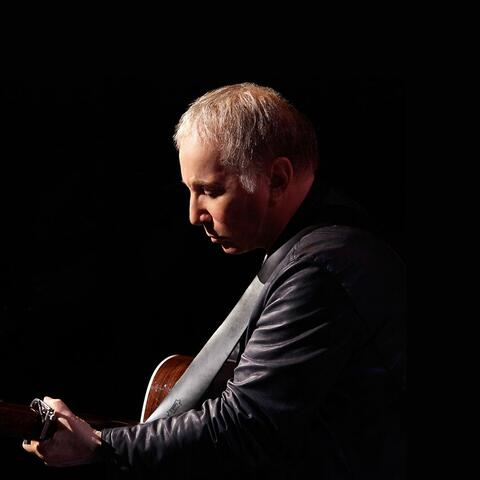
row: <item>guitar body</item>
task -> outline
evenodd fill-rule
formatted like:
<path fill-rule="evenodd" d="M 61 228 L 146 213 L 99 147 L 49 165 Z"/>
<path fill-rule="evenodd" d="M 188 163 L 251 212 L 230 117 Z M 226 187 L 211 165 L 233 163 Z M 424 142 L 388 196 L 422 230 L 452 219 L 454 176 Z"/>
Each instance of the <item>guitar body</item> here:
<path fill-rule="evenodd" d="M 155 369 L 150 379 L 144 399 L 140 422 L 145 422 L 167 395 L 188 367 L 192 361 L 193 357 L 181 355 L 173 355 L 162 360 Z M 13 404 L 0 401 L 0 436 L 31 439 L 38 439 L 45 423 L 33 409 L 29 406 Z M 235 362 L 227 360 L 214 379 L 199 403 L 202 403 L 205 399 L 220 395 L 224 389 L 229 378 L 232 378 Z M 83 414 L 78 414 L 95 429 L 110 428 L 136 425 L 139 421 L 114 420 Z"/>
<path fill-rule="evenodd" d="M 168 394 L 178 380 L 183 374 L 193 360 L 193 357 L 181 355 L 172 355 L 160 362 L 154 371 L 150 379 L 144 399 L 141 416 L 141 423 L 145 422 Z M 207 399 L 220 394 L 225 387 L 228 380 L 233 377 L 233 373 L 236 363 L 231 360 L 227 360 L 222 367 L 201 399 L 200 403 Z"/>
<path fill-rule="evenodd" d="M 193 357 L 181 355 L 172 355 L 161 361 L 155 369 L 150 379 L 144 399 L 140 422 L 145 422 L 168 394 L 178 380 L 188 367 L 193 359 Z"/>

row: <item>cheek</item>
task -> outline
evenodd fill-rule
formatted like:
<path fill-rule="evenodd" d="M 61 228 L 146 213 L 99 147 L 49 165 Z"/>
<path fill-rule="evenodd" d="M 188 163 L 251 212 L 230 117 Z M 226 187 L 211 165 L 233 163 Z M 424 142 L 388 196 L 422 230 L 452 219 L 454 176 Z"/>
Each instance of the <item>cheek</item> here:
<path fill-rule="evenodd" d="M 239 230 L 244 230 L 248 225 L 250 217 L 248 205 L 244 202 L 226 202 L 219 204 L 211 205 L 209 212 L 213 220 L 214 227 L 223 230 L 225 234 L 237 232 Z"/>
<path fill-rule="evenodd" d="M 227 223 L 230 216 L 230 210 L 227 206 L 222 204 L 214 203 L 208 207 L 208 212 L 212 218 L 215 225 L 219 224 L 223 225 L 223 224 Z"/>
<path fill-rule="evenodd" d="M 250 201 L 247 201 L 231 206 L 228 216 L 225 217 L 226 222 L 230 224 L 234 229 L 245 235 L 249 235 L 257 230 L 262 220 L 262 212 L 261 205 L 249 198 Z"/>

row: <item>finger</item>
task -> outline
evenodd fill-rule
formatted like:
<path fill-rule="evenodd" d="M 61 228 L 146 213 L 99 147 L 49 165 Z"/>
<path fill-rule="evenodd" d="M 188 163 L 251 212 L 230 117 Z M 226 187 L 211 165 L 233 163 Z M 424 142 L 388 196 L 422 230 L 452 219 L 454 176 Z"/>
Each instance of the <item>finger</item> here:
<path fill-rule="evenodd" d="M 55 404 L 63 403 L 61 399 L 55 398 L 48 396 L 44 396 L 43 401 L 49 406 L 53 408 Z"/>
<path fill-rule="evenodd" d="M 32 453 L 40 457 L 40 458 L 44 458 L 39 454 L 38 450 L 39 442 L 34 440 L 28 441 L 29 440 L 24 440 L 22 444 L 22 448 L 26 451 L 30 453 Z"/>
<path fill-rule="evenodd" d="M 43 400 L 49 407 L 53 408 L 56 413 L 60 413 L 66 415 L 73 415 L 73 413 L 64 402 L 60 399 L 53 398 L 48 396 L 45 396 Z"/>

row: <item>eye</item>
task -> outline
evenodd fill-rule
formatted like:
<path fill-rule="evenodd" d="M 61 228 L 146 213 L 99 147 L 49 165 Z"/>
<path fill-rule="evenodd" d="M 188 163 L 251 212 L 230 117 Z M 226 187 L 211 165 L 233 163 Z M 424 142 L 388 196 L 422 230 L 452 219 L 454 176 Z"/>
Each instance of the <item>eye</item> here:
<path fill-rule="evenodd" d="M 214 198 L 214 197 L 218 196 L 217 192 L 206 190 L 204 190 L 203 193 L 205 196 Z"/>
<path fill-rule="evenodd" d="M 208 197 L 214 198 L 219 196 L 224 192 L 220 191 L 222 190 L 209 188 L 204 188 L 201 193 Z"/>

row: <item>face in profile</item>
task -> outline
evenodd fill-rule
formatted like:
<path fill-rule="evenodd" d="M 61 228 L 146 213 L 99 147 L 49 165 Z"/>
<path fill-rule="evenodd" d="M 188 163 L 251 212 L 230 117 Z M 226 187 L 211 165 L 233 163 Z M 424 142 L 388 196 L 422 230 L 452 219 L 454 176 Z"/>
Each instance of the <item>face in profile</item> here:
<path fill-rule="evenodd" d="M 269 187 L 266 178 L 259 177 L 258 186 L 254 193 L 247 192 L 240 182 L 238 175 L 220 164 L 218 153 L 213 149 L 197 141 L 187 140 L 181 144 L 179 151 L 181 174 L 183 183 L 188 187 L 190 193 L 189 214 L 190 222 L 194 225 L 202 225 L 212 243 L 219 244 L 226 253 L 237 254 L 264 247 L 268 224 Z"/>

